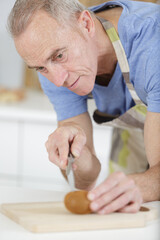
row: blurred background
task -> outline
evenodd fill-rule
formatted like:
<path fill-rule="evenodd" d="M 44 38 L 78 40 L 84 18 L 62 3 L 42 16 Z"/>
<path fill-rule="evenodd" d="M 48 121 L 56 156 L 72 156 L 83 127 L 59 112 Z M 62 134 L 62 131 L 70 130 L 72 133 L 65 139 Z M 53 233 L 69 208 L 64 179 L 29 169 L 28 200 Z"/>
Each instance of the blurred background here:
<path fill-rule="evenodd" d="M 7 18 L 11 9 L 15 2 L 15 0 L 1 0 L 0 3 L 1 14 L 0 19 L 0 73 L 0 87 L 2 88 L 17 89 L 25 87 L 30 87 L 36 89 L 40 89 L 40 87 L 37 76 L 36 72 L 27 68 L 21 59 L 18 55 L 15 49 L 13 41 L 9 35 L 6 28 L 7 24 Z M 105 2 L 105 0 L 81 0 L 79 1 L 88 7 L 89 6 L 96 5 Z M 152 2 L 156 2 L 156 0 L 146 0 L 144 1 Z"/>
<path fill-rule="evenodd" d="M 27 68 L 22 60 L 16 52 L 13 41 L 8 33 L 6 28 L 7 22 L 7 18 L 11 9 L 15 2 L 15 0 L 0 0 L 0 7 L 1 11 L 0 20 L 0 184 L 7 185 L 33 187 L 31 188 L 63 190 L 69 187 L 61 175 L 59 169 L 48 161 L 48 157 L 45 148 L 45 143 L 49 134 L 53 132 L 56 128 L 56 115 L 52 106 L 47 98 L 43 93 L 40 86 L 36 72 Z M 108 167 L 107 163 L 110 146 L 110 140 L 112 129 L 108 127 L 100 127 L 94 123 L 94 140 L 97 154 L 103 165 L 102 175 L 101 180 L 106 176 Z M 105 2 L 104 0 L 80 0 L 84 5 L 89 6 Z M 91 116 L 95 108 L 94 102 L 90 99 L 89 105 L 89 109 Z M 157 1 L 151 0 L 149 0 L 155 2 Z"/>

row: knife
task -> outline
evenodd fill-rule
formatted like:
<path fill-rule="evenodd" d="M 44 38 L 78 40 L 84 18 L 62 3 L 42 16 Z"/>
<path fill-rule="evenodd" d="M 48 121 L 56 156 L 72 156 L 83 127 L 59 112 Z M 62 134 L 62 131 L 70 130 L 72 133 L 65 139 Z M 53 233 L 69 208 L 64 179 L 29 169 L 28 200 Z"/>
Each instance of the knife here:
<path fill-rule="evenodd" d="M 75 180 L 74 176 L 73 167 L 72 165 L 75 160 L 75 159 L 72 153 L 70 153 L 68 159 L 68 164 L 66 170 L 66 174 L 68 181 L 69 184 L 72 190 L 73 191 L 75 191 L 76 190 L 75 185 Z"/>

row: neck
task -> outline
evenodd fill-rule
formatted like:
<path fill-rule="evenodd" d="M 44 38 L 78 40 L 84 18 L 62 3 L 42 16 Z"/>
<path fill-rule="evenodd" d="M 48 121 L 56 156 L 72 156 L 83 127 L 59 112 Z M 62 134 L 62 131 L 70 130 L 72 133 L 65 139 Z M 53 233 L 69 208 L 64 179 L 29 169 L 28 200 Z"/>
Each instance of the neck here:
<path fill-rule="evenodd" d="M 97 33 L 97 42 L 99 51 L 98 54 L 98 70 L 97 75 L 108 74 L 112 76 L 114 72 L 117 62 L 117 58 L 112 44 L 108 36 L 103 28 L 102 24 L 100 22 L 96 17 L 95 20 L 95 21 Z M 105 19 L 111 22 L 115 28 L 118 33 L 118 22 L 121 15 L 123 9 L 121 7 L 117 7 L 112 9 L 111 9 L 100 12 L 96 14 L 96 15 Z"/>
<path fill-rule="evenodd" d="M 98 19 L 95 19 L 95 20 L 97 35 L 98 56 L 98 68 L 97 75 L 107 74 L 112 75 L 115 69 L 115 67 L 117 63 L 117 58 L 112 44 L 101 24 Z"/>

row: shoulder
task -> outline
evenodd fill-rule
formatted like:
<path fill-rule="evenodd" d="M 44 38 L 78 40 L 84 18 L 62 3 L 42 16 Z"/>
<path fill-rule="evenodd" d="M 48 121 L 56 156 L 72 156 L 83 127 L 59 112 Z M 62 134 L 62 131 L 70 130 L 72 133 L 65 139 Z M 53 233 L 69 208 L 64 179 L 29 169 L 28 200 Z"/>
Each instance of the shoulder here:
<path fill-rule="evenodd" d="M 107 20 L 111 21 L 117 30 L 118 30 L 117 25 L 122 23 L 124 25 L 128 27 L 129 27 L 132 22 L 134 23 L 132 24 L 138 24 L 139 21 L 144 21 L 150 18 L 151 19 L 159 24 L 160 24 L 160 13 L 159 15 L 160 9 L 160 5 L 147 2 L 132 1 L 124 0 L 118 0 L 116 1 L 112 1 L 106 2 L 97 6 L 90 8 L 91 11 L 95 12 L 96 15 L 103 17 Z M 118 23 L 119 21 L 120 19 L 120 23 Z"/>
<path fill-rule="evenodd" d="M 148 58 L 146 65 L 146 77 L 145 75 L 146 83 L 146 87 L 148 92 L 156 88 L 157 88 L 160 93 L 160 50 L 158 40 L 152 47 L 151 45 L 151 50 L 149 55 Z"/>
<path fill-rule="evenodd" d="M 149 56 L 150 58 L 150 52 L 153 47 L 158 48 L 157 41 L 159 39 L 160 33 L 160 5 L 153 4 L 147 3 L 143 4 L 143 3 L 138 6 L 141 8 L 134 7 L 132 11 L 127 10 L 122 12 L 121 16 L 118 23 L 118 32 L 122 43 L 125 49 L 128 58 L 132 57 L 136 58 L 136 54 L 142 57 L 145 62 Z M 133 54 L 130 53 L 135 53 Z"/>
<path fill-rule="evenodd" d="M 115 28 L 117 32 L 118 30 L 118 25 L 119 19 L 122 13 L 123 9 L 122 7 L 115 7 L 117 8 L 113 8 L 106 10 L 105 11 L 96 13 L 96 15 L 105 19 L 111 22 Z"/>

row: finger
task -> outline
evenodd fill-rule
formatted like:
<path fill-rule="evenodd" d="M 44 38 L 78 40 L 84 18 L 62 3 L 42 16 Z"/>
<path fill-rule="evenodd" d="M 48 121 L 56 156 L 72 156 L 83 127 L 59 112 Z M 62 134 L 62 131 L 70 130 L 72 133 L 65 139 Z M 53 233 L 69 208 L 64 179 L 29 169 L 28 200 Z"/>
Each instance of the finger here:
<path fill-rule="evenodd" d="M 59 156 L 60 164 L 63 169 L 65 169 L 67 165 L 68 161 L 69 149 L 69 143 L 67 142 L 68 143 L 63 143 L 58 146 Z"/>
<path fill-rule="evenodd" d="M 117 198 L 121 195 L 128 191 L 129 189 L 133 189 L 135 186 L 134 181 L 131 179 L 129 179 L 125 178 L 124 180 L 119 183 L 119 184 L 112 188 L 109 192 L 105 193 L 102 195 L 97 199 L 90 204 L 90 208 L 94 211 L 97 211 Z"/>
<path fill-rule="evenodd" d="M 86 143 L 86 136 L 82 134 L 78 134 L 80 135 L 76 135 L 73 140 L 71 147 L 71 151 L 73 155 L 77 158 L 81 156 L 80 155 L 84 146 Z"/>
<path fill-rule="evenodd" d="M 141 205 L 140 201 L 139 203 L 137 202 L 133 202 L 135 203 L 131 203 L 126 206 L 118 211 L 118 212 L 125 213 L 135 213 L 139 211 Z"/>
<path fill-rule="evenodd" d="M 135 198 L 136 199 L 128 204 L 128 205 L 121 209 L 119 209 L 119 212 L 130 213 L 134 213 L 138 211 L 139 211 L 140 208 L 142 203 L 143 203 L 143 199 L 140 191 L 137 187 L 137 189 L 135 189 L 135 195 L 134 193 Z"/>
<path fill-rule="evenodd" d="M 133 198 L 133 191 L 131 190 L 129 191 L 124 194 L 123 194 L 112 202 L 108 204 L 108 205 L 104 207 L 99 211 L 97 212 L 100 214 L 107 214 L 118 211 L 118 210 L 123 208 L 131 202 Z"/>
<path fill-rule="evenodd" d="M 122 179 L 126 177 L 123 172 L 116 172 L 118 173 L 114 173 L 111 175 L 102 183 L 97 187 L 89 192 L 87 197 L 88 197 L 89 200 L 92 201 L 98 198 L 102 195 L 108 192 L 117 185 L 118 185 L 118 184 Z"/>
<path fill-rule="evenodd" d="M 49 156 L 48 157 L 50 161 L 51 162 L 55 164 L 56 165 L 61 168 L 59 156 L 58 150 L 53 150 L 48 153 Z"/>

